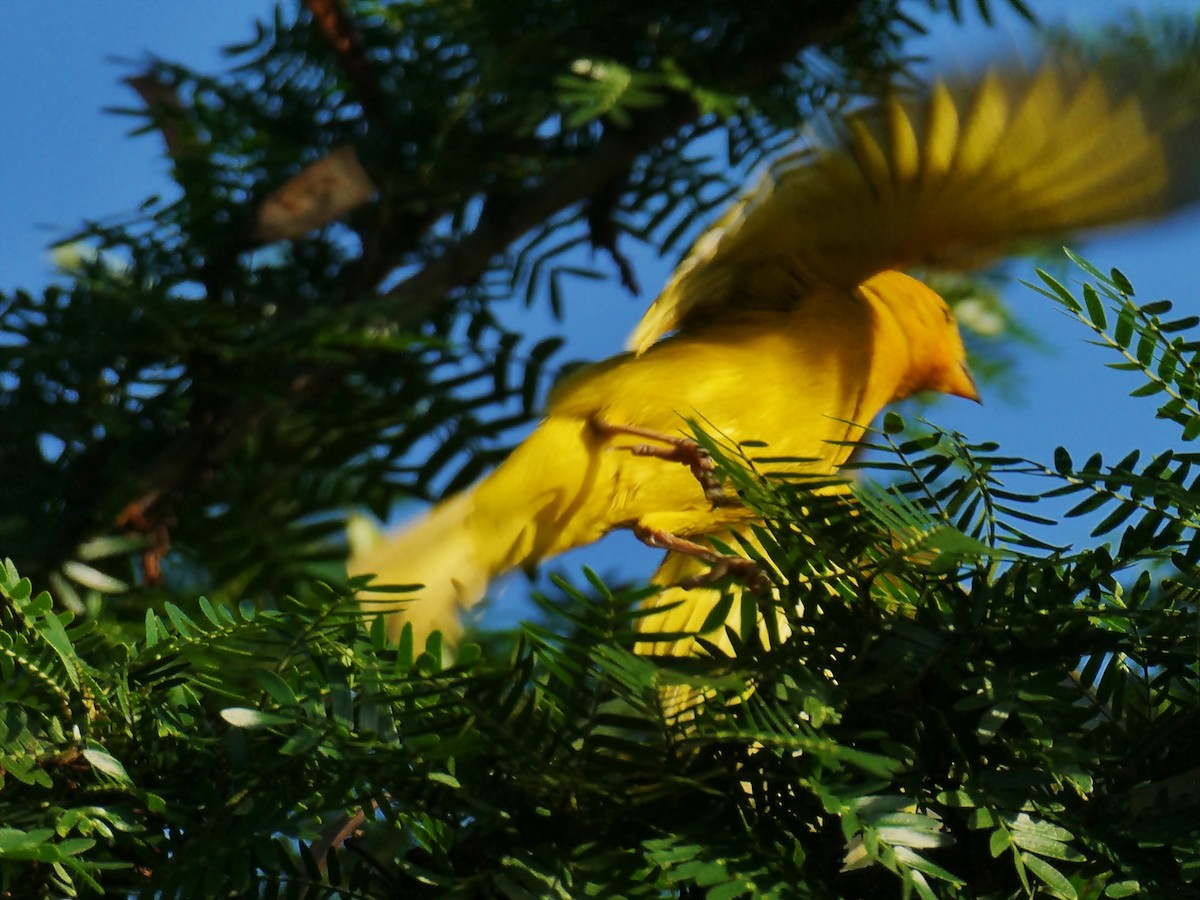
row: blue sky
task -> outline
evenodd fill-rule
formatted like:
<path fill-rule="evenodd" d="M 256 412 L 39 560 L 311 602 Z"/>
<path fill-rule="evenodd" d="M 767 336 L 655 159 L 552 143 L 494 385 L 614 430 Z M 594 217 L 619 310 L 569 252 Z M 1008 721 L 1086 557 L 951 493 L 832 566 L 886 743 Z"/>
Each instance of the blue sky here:
<path fill-rule="evenodd" d="M 120 82 L 148 52 L 211 72 L 223 66 L 219 46 L 250 37 L 254 14 L 269 15 L 273 5 L 259 0 L 214 0 L 191 4 L 123 0 L 98 3 L 10 3 L 0 41 L 3 138 L 0 154 L 0 289 L 40 288 L 51 274 L 45 247 L 89 218 L 102 218 L 131 211 L 149 194 L 172 190 L 157 134 L 129 138 L 135 120 L 102 112 L 107 107 L 135 106 L 137 97 Z M 1063 443 L 1078 459 L 1097 449 L 1113 462 L 1135 447 L 1153 453 L 1178 444 L 1178 428 L 1153 419 L 1153 402 L 1123 396 L 1138 383 L 1102 367 L 1114 357 L 1086 344 L 1088 333 L 1030 291 L 1015 284 L 1006 294 L 1023 323 L 1040 337 L 1045 350 L 1022 352 L 1014 373 L 1015 398 L 989 397 L 983 406 L 949 399 L 933 408 L 930 417 L 975 439 L 996 439 L 1011 453 L 1049 461 L 1054 447 Z M 1080 246 L 1084 254 L 1102 268 L 1117 265 L 1131 278 L 1143 300 L 1169 298 L 1182 310 L 1195 311 L 1194 287 L 1200 274 L 1200 213 L 1193 211 L 1157 225 L 1095 238 Z M 584 285 L 569 294 L 563 330 L 570 342 L 563 357 L 594 358 L 618 352 L 628 331 L 667 274 L 670 262 L 641 252 L 634 255 L 645 296 L 632 299 L 614 283 Z M 1016 52 L 1026 55 L 1033 42 L 1014 16 L 1004 15 L 996 28 L 942 26 L 921 46 L 939 69 L 976 68 L 980 57 Z M 1084 27 L 1128 9 L 1125 3 L 1029 0 L 1046 19 Z M 586 558 L 603 570 L 616 565 L 630 547 L 619 541 Z M 1196 13 L 1198 0 L 1137 4 Z M 1032 278 L 1031 265 L 1016 273 Z"/>

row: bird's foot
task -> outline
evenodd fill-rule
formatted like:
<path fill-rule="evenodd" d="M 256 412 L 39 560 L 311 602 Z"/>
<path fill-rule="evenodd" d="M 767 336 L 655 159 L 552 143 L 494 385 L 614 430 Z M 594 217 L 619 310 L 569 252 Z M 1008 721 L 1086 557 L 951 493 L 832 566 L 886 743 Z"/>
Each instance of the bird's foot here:
<path fill-rule="evenodd" d="M 635 455 L 661 459 L 686 465 L 701 486 L 705 497 L 713 507 L 736 505 L 738 501 L 726 494 L 720 482 L 714 474 L 716 467 L 711 455 L 693 439 L 687 437 L 663 433 L 637 426 L 612 423 L 593 415 L 589 420 L 590 426 L 606 436 L 627 435 L 657 442 L 622 447 Z"/>
<path fill-rule="evenodd" d="M 649 546 L 683 554 L 700 559 L 710 564 L 711 568 L 702 574 L 688 577 L 679 582 L 679 586 L 689 589 L 713 583 L 731 575 L 753 585 L 763 578 L 763 570 L 753 561 L 744 557 L 719 554 L 710 547 L 664 531 L 635 523 L 630 528 L 637 538 Z"/>

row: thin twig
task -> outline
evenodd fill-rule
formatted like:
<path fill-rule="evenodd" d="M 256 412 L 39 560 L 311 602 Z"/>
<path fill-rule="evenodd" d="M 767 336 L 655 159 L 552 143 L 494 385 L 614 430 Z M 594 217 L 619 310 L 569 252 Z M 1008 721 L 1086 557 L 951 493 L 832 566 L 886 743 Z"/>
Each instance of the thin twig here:
<path fill-rule="evenodd" d="M 185 135 L 184 124 L 186 116 L 183 105 L 174 86 L 160 79 L 155 73 L 146 72 L 124 79 L 126 83 L 139 95 L 162 135 L 169 155 L 177 164 L 195 153 L 194 141 Z"/>
<path fill-rule="evenodd" d="M 341 68 L 345 71 L 368 118 L 379 124 L 385 124 L 389 118 L 388 105 L 371 62 L 365 53 L 358 33 L 339 0 L 304 0 L 312 15 L 313 22 L 321 36 L 330 46 Z"/>

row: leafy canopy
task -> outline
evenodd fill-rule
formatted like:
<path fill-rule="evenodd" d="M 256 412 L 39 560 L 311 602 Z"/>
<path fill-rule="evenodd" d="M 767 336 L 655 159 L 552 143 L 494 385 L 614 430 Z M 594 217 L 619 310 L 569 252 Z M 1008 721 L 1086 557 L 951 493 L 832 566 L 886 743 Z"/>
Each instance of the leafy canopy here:
<path fill-rule="evenodd" d="M 0 890 L 14 896 L 405 896 L 1156 897 L 1194 894 L 1200 856 L 1194 787 L 1198 678 L 1195 454 L 1171 449 L 1149 458 L 1025 461 L 958 434 L 885 420 L 863 488 L 831 499 L 731 457 L 721 463 L 765 521 L 757 537 L 772 584 L 725 600 L 784 610 L 789 637 L 745 627 L 728 653 L 672 659 L 641 656 L 634 626 L 645 587 L 606 585 L 590 573 L 540 599 L 543 617 L 510 635 L 483 634 L 444 667 L 437 636 L 424 648 L 366 629 L 338 575 L 343 510 L 359 504 L 383 515 L 398 497 L 435 494 L 471 480 L 538 409 L 559 344 L 530 342 L 503 325 L 503 302 L 559 306 L 572 277 L 636 277 L 622 244 L 675 249 L 753 163 L 788 139 L 799 117 L 847 101 L 906 66 L 907 3 L 845 3 L 373 2 L 307 2 L 297 15 L 282 11 L 232 54 L 233 73 L 211 78 L 159 61 L 138 81 L 140 125 L 163 137 L 179 189 L 123 221 L 88 224 L 76 237 L 90 248 L 48 289 L 0 295 L 0 456 L 5 460 L 0 631 Z M 1138 303 L 1126 279 L 1082 264 L 1090 283 L 1077 292 L 1045 273 L 1035 287 L 1092 331 L 1185 443 L 1197 436 L 1196 319 Z M 349 147 L 378 194 L 312 233 L 264 244 L 260 210 L 292 178 Z M 1065 502 L 1107 542 L 1079 549 L 1056 546 L 1050 507 Z M 664 716 L 663 690 L 685 685 L 706 698 L 682 718 Z M 589 268 L 576 249 L 603 250 Z"/>

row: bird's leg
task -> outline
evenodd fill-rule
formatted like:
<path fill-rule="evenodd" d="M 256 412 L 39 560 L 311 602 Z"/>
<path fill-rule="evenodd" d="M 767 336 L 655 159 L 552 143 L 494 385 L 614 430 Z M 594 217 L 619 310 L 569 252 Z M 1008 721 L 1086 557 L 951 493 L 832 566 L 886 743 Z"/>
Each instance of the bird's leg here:
<path fill-rule="evenodd" d="M 753 583 L 762 577 L 762 571 L 754 561 L 743 557 L 723 555 L 704 545 L 667 532 L 634 522 L 630 527 L 634 535 L 649 546 L 683 554 L 703 560 L 713 567 L 707 572 L 680 581 L 680 586 L 688 589 L 715 582 L 730 574 Z"/>
<path fill-rule="evenodd" d="M 637 456 L 653 457 L 686 465 L 701 486 L 705 497 L 713 507 L 736 505 L 736 499 L 728 497 L 714 473 L 716 467 L 710 454 L 693 439 L 687 437 L 667 434 L 636 426 L 611 423 L 593 414 L 588 420 L 590 426 L 605 436 L 628 435 L 656 442 L 666 446 L 656 446 L 650 443 L 621 447 Z"/>

